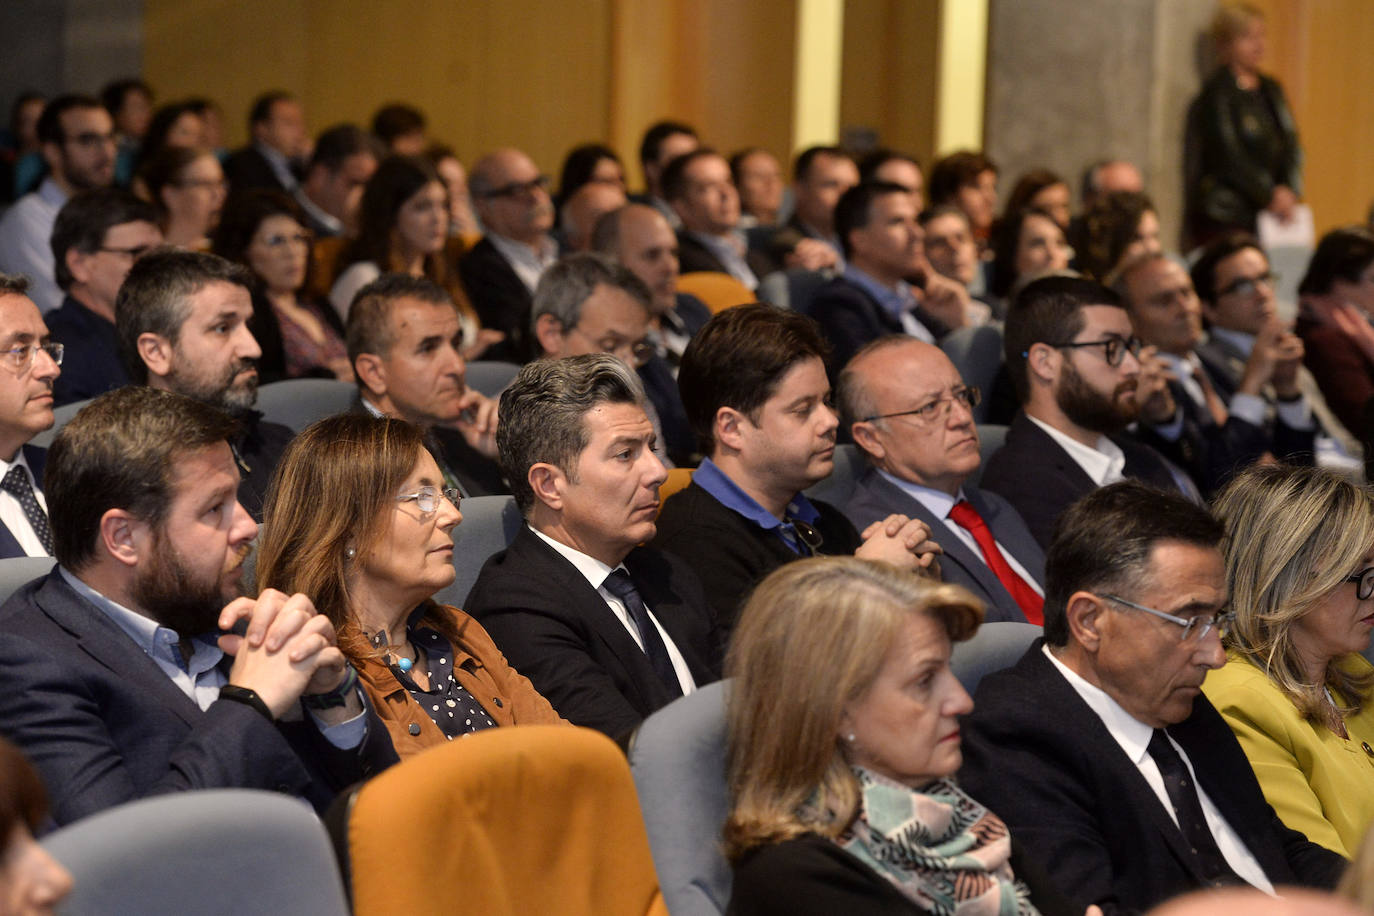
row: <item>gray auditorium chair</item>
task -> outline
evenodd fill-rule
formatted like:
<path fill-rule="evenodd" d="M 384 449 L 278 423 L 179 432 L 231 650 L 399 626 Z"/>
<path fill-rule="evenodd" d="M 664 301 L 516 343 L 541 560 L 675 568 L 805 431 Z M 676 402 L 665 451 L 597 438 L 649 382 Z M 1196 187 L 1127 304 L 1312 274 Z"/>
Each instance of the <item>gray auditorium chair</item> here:
<path fill-rule="evenodd" d="M 489 557 L 508 546 L 524 522 L 512 496 L 480 496 L 463 499 L 461 505 L 462 521 L 453 532 L 455 546 L 453 560 L 456 572 L 455 582 L 435 595 L 435 599 L 441 603 L 462 608 L 482 566 Z"/>
<path fill-rule="evenodd" d="M 47 575 L 52 569 L 56 561 L 51 557 L 12 557 L 0 559 L 0 603 L 2 603 L 19 588 L 31 580 Z"/>
<path fill-rule="evenodd" d="M 1024 622 L 1003 621 L 983 624 L 971 640 L 954 644 L 951 659 L 951 668 L 970 695 L 974 692 L 984 675 L 1010 667 L 1015 664 L 1034 640 L 1044 634 L 1042 627 Z"/>
<path fill-rule="evenodd" d="M 952 361 L 966 384 L 980 389 L 984 397 L 983 402 L 972 411 L 976 423 L 986 418 L 989 397 L 1003 360 L 1002 332 L 994 324 L 956 329 L 941 340 L 940 347 Z"/>
<path fill-rule="evenodd" d="M 969 486 L 977 486 L 982 472 L 992 454 L 1004 444 L 1009 426 L 994 424 L 977 424 L 980 446 L 980 466 L 964 483 Z"/>
<path fill-rule="evenodd" d="M 841 444 L 836 447 L 834 457 L 834 469 L 829 477 L 805 491 L 806 497 L 820 499 L 842 510 L 852 496 L 858 481 L 867 468 L 866 461 L 861 450 L 855 444 Z"/>
<path fill-rule="evenodd" d="M 756 292 L 759 301 L 807 314 L 811 303 L 819 289 L 836 274 L 831 271 L 815 271 L 802 268 L 790 268 L 785 270 L 775 271 L 763 277 Z"/>
<path fill-rule="evenodd" d="M 55 422 L 51 428 L 35 435 L 28 444 L 43 448 L 48 448 L 59 432 L 76 413 L 91 401 L 83 400 L 61 406 L 54 409 Z"/>
<path fill-rule="evenodd" d="M 511 383 L 522 366 L 513 362 L 477 360 L 468 363 L 466 371 L 466 385 L 488 397 L 497 397 Z"/>
<path fill-rule="evenodd" d="M 302 378 L 281 381 L 262 386 L 258 392 L 257 409 L 263 413 L 266 420 L 285 425 L 298 433 L 316 420 L 348 411 L 357 395 L 357 387 L 352 383 L 332 379 Z"/>
<path fill-rule="evenodd" d="M 294 916 L 347 916 L 348 907 L 335 856 L 327 834 L 314 812 L 303 801 L 280 794 L 248 789 L 222 789 L 169 794 L 130 802 L 77 821 L 46 836 L 41 844 L 74 875 L 74 891 L 59 910 L 66 916 L 103 916 L 114 913 L 137 913 L 141 916 L 237 916 L 248 913 L 288 913 Z"/>

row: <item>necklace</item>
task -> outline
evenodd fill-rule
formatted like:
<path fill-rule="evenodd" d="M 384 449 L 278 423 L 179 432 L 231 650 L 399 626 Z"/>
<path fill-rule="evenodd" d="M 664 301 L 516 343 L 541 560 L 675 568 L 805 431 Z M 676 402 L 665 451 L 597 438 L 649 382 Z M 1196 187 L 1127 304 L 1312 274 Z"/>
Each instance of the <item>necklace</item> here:
<path fill-rule="evenodd" d="M 401 646 L 390 644 L 387 632 L 383 629 L 376 632 L 371 639 L 371 643 L 375 649 L 384 649 L 387 653 L 388 664 L 393 664 L 404 673 L 409 673 L 414 666 L 415 658 L 409 657 L 401 652 Z"/>

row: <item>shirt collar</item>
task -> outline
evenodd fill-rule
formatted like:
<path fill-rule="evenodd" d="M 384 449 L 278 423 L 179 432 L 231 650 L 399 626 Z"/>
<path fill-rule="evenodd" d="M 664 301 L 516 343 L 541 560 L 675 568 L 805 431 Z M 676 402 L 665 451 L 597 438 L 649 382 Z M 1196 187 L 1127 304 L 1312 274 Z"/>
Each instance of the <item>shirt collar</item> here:
<path fill-rule="evenodd" d="M 1243 358 L 1248 359 L 1253 349 L 1255 341 L 1255 336 L 1244 332 L 1213 326 L 1208 333 L 1214 339 L 1230 345 L 1240 352 Z"/>
<path fill-rule="evenodd" d="M 782 528 L 783 521 L 774 516 L 734 482 L 707 457 L 693 474 L 693 481 L 727 508 L 731 509 L 766 530 Z M 795 518 L 813 526 L 821 514 L 801 493 L 797 493 L 787 507 L 785 513 L 788 518 Z"/>
<path fill-rule="evenodd" d="M 68 196 L 50 175 L 41 182 L 36 192 L 40 198 L 50 205 L 60 208 L 67 201 Z"/>
<path fill-rule="evenodd" d="M 343 223 L 338 218 L 324 210 L 309 197 L 302 186 L 297 186 L 294 194 L 294 198 L 306 212 L 308 216 L 327 231 L 338 234 L 342 233 L 344 229 Z"/>
<path fill-rule="evenodd" d="M 1046 657 L 1064 677 L 1079 696 L 1099 718 L 1112 736 L 1135 765 L 1139 765 L 1148 755 L 1148 745 L 1155 729 L 1130 715 L 1118 702 L 1103 690 L 1089 682 L 1058 659 L 1046 644 L 1041 647 Z"/>
<path fill-rule="evenodd" d="M 547 535 L 532 526 L 528 526 L 530 531 L 545 542 L 561 556 L 570 562 L 594 589 L 600 589 L 605 580 L 616 567 L 612 567 L 601 561 Z"/>
<path fill-rule="evenodd" d="M 1089 447 L 1038 419 L 1027 415 L 1028 419 L 1052 437 L 1089 476 L 1099 486 L 1121 479 L 1124 470 L 1125 456 L 1121 449 L 1105 435 L 1099 435 L 1096 447 Z"/>
<path fill-rule="evenodd" d="M 851 264 L 847 264 L 842 275 L 845 279 L 867 293 L 877 301 L 882 308 L 894 316 L 899 316 L 915 307 L 917 303 L 908 283 L 899 280 L 895 287 L 889 287 L 881 283 L 875 278 Z"/>
<path fill-rule="evenodd" d="M 532 246 L 488 231 L 486 236 L 504 257 L 512 261 L 518 260 L 542 269 L 547 267 L 557 260 L 557 246 L 551 238 L 546 235 L 542 237 L 538 246 Z"/>
<path fill-rule="evenodd" d="M 176 631 L 161 625 L 149 618 L 121 605 L 93 589 L 64 567 L 57 567 L 65 582 L 108 618 L 136 643 L 145 653 L 154 658 L 169 661 L 184 670 L 189 667 L 179 648 L 181 637 Z M 224 655 L 213 639 L 201 635 L 194 638 L 195 650 L 193 658 L 211 652 L 216 653 L 212 659 L 204 659 L 193 667 L 198 670 L 205 670 L 217 663 Z"/>
<path fill-rule="evenodd" d="M 954 505 L 966 497 L 961 487 L 954 497 L 945 492 L 902 479 L 885 470 L 878 469 L 878 473 L 885 479 L 916 500 L 936 517 L 942 519 L 947 518 Z"/>

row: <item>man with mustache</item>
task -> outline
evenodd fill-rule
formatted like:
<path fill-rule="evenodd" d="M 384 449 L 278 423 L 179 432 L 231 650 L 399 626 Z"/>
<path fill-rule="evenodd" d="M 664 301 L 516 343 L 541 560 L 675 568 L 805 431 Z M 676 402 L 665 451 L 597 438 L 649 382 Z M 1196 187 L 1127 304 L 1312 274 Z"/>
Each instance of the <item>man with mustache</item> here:
<path fill-rule="evenodd" d="M 1154 450 L 1122 434 L 1144 409 L 1150 417 L 1171 417 L 1175 409 L 1164 376 L 1152 353 L 1142 351 L 1120 298 L 1114 291 L 1083 278 L 1054 276 L 1027 284 L 1010 308 L 1004 333 L 1004 359 L 1022 407 L 1012 422 L 1004 444 L 987 462 L 980 486 L 1005 498 L 1018 511 L 1042 547 L 1048 548 L 1055 521 L 1067 506 L 1097 488 L 1130 477 L 1167 490 L 1194 493 L 1184 474 Z"/>
<path fill-rule="evenodd" d="M 262 353 L 248 325 L 254 313 L 251 299 L 252 277 L 247 269 L 211 254 L 167 249 L 146 254 L 131 268 L 115 300 L 115 317 L 121 357 L 133 382 L 182 394 L 224 411 L 239 421 L 239 432 L 229 441 L 243 477 L 238 484 L 238 499 L 255 521 L 261 520 L 263 502 L 272 473 L 293 433 L 287 426 L 264 421 L 260 412 L 254 410 L 258 384 L 257 360 Z"/>
<path fill-rule="evenodd" d="M 396 761 L 386 732 L 369 712 L 355 676 L 337 647 L 332 626 L 305 595 L 266 590 L 255 599 L 241 597 L 242 564 L 258 527 L 236 499 L 240 471 L 229 441 L 236 425 L 225 413 L 183 396 L 143 386 L 127 386 L 91 401 L 61 432 L 48 453 L 45 481 L 58 567 L 17 591 L 0 610 L 0 730 L 29 756 L 45 779 L 57 823 L 66 823 L 129 800 L 170 791 L 232 787 L 268 789 L 304 797 L 322 811 L 338 791 Z"/>

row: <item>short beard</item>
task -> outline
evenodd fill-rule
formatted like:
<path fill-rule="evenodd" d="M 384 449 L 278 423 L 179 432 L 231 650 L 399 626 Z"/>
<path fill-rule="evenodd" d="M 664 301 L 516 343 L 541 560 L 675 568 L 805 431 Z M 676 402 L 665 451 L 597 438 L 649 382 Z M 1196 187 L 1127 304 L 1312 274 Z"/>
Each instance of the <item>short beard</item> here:
<path fill-rule="evenodd" d="M 1064 360 L 1063 370 L 1056 396 L 1056 403 L 1063 414 L 1076 425 L 1085 429 L 1104 434 L 1118 433 L 1125 429 L 1138 416 L 1138 406 L 1133 397 L 1123 402 L 1120 396 L 1127 391 L 1134 391 L 1135 380 L 1120 383 L 1108 398 L 1091 388 L 1077 371 L 1070 360 Z"/>
<path fill-rule="evenodd" d="M 218 632 L 218 616 L 223 607 L 241 593 L 241 584 L 233 588 L 229 594 L 222 590 L 218 575 L 213 581 L 197 581 L 174 546 L 166 541 L 159 532 L 154 535 L 151 555 L 146 568 L 137 575 L 132 590 L 132 596 L 140 610 L 163 626 L 173 630 L 184 639 Z M 246 544 L 239 555 L 240 564 L 248 549 Z"/>
<path fill-rule="evenodd" d="M 243 371 L 256 368 L 256 360 L 243 359 L 235 362 L 218 378 L 208 381 L 194 376 L 186 372 L 174 370 L 167 376 L 167 384 L 172 390 L 222 410 L 233 416 L 241 416 L 251 410 L 255 404 L 259 378 L 255 374 L 250 380 L 235 385 L 235 379 Z"/>

